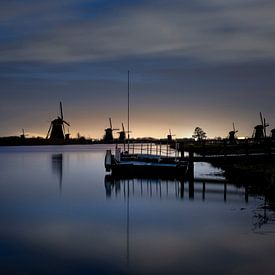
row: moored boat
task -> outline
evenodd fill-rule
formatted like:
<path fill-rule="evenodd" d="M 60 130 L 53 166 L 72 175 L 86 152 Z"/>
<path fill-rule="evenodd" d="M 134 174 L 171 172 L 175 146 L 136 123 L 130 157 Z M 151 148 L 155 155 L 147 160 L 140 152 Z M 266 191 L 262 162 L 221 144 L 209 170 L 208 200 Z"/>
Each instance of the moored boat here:
<path fill-rule="evenodd" d="M 160 155 L 136 154 L 129 154 L 124 152 L 120 152 L 117 148 L 115 154 L 112 154 L 111 150 L 106 150 L 105 161 L 105 168 L 107 172 L 112 172 L 113 175 L 120 175 L 127 176 L 125 175 L 148 176 L 165 176 L 169 177 L 173 176 L 180 177 L 184 177 L 186 173 L 188 165 L 187 162 L 179 160 L 178 158 L 164 157 Z"/>

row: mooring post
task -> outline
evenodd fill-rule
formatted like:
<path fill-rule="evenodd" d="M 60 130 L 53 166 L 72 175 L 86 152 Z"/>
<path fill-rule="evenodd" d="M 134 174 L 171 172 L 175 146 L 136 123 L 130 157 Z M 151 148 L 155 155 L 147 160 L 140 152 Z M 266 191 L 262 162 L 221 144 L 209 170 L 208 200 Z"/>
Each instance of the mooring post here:
<path fill-rule="evenodd" d="M 224 183 L 224 202 L 226 202 L 227 198 L 227 185 L 228 184 Z"/>
<path fill-rule="evenodd" d="M 202 195 L 202 199 L 205 200 L 205 189 L 206 191 L 205 186 L 205 182 L 203 182 L 203 186 Z"/>
<path fill-rule="evenodd" d="M 187 175 L 189 182 L 189 199 L 193 199 L 194 197 L 194 154 L 193 149 L 191 146 L 189 150 L 188 167 Z"/>
<path fill-rule="evenodd" d="M 180 151 L 180 157 L 183 158 L 184 158 L 184 146 L 185 148 L 184 143 L 178 143 L 177 150 Z"/>
<path fill-rule="evenodd" d="M 188 165 L 188 175 L 189 179 L 194 179 L 194 152 L 192 147 L 191 146 L 189 150 Z"/>

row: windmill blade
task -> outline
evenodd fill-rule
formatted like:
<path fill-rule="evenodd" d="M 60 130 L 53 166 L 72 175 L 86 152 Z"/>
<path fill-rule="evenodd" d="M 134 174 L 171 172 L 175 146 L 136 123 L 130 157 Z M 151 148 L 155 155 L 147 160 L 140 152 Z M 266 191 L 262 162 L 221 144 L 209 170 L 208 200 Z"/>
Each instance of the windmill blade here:
<path fill-rule="evenodd" d="M 171 129 L 169 129 L 169 133 L 172 137 L 171 130 Z"/>
<path fill-rule="evenodd" d="M 233 123 L 233 131 L 236 132 L 234 122 Z"/>
<path fill-rule="evenodd" d="M 69 126 L 70 126 L 70 124 L 64 120 L 62 120 L 63 122 L 64 123 Z M 63 123 L 63 130 L 65 126 L 64 125 Z M 65 132 L 65 131 L 64 130 L 64 132 Z"/>
<path fill-rule="evenodd" d="M 266 138 L 266 127 L 267 127 L 266 123 L 266 119 L 264 117 L 264 135 Z"/>
<path fill-rule="evenodd" d="M 112 130 L 112 123 L 111 118 L 109 118 L 110 127 Z"/>
<path fill-rule="evenodd" d="M 62 121 L 64 122 L 63 117 L 63 112 L 62 103 L 60 100 L 60 112 Z M 62 126 L 64 134 L 65 134 L 65 127 L 63 123 Z"/>
<path fill-rule="evenodd" d="M 113 128 L 115 129 L 112 129 L 112 131 L 119 131 L 121 129 L 117 128 Z"/>
<path fill-rule="evenodd" d="M 269 125 L 270 124 L 266 123 L 266 119 L 264 117 L 264 127 L 268 127 Z"/>
<path fill-rule="evenodd" d="M 122 122 L 122 131 L 125 132 L 124 124 Z"/>
<path fill-rule="evenodd" d="M 61 118 L 63 121 L 63 113 L 62 102 L 60 100 L 60 112 Z"/>
<path fill-rule="evenodd" d="M 50 124 L 50 126 L 46 136 L 46 139 L 48 139 L 52 126 L 52 124 Z"/>
<path fill-rule="evenodd" d="M 262 126 L 264 127 L 263 116 L 262 118 L 262 113 L 260 111 L 260 117 Z"/>

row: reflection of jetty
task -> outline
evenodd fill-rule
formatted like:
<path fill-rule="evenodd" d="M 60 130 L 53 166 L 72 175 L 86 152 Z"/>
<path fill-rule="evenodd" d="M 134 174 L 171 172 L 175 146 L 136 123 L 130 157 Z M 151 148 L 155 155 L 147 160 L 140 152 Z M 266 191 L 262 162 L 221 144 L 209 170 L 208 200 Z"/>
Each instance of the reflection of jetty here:
<path fill-rule="evenodd" d="M 208 179 L 206 178 L 194 179 L 194 181 L 173 180 L 157 178 L 122 178 L 106 175 L 105 178 L 105 184 L 106 196 L 109 197 L 113 196 L 126 198 L 128 194 L 132 197 L 149 198 L 153 197 L 156 198 L 165 199 L 174 198 L 179 199 L 190 198 L 188 199 L 200 198 L 204 201 L 207 197 L 216 198 L 222 197 L 224 201 L 227 201 L 229 197 L 233 199 L 236 197 L 244 197 L 245 201 L 248 202 L 248 188 L 244 187 L 238 188 L 223 179 Z"/>

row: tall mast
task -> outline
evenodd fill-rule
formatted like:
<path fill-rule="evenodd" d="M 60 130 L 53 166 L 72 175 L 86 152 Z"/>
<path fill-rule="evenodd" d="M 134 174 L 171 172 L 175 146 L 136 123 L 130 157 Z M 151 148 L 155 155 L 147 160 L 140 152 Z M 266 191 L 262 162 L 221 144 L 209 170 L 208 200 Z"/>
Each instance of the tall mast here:
<path fill-rule="evenodd" d="M 128 69 L 128 124 L 127 122 L 128 126 L 127 124 L 128 139 L 128 153 L 129 151 L 129 145 L 130 133 L 129 135 L 130 129 L 130 115 L 129 100 L 129 92 L 130 88 L 129 77 L 130 72 Z"/>

